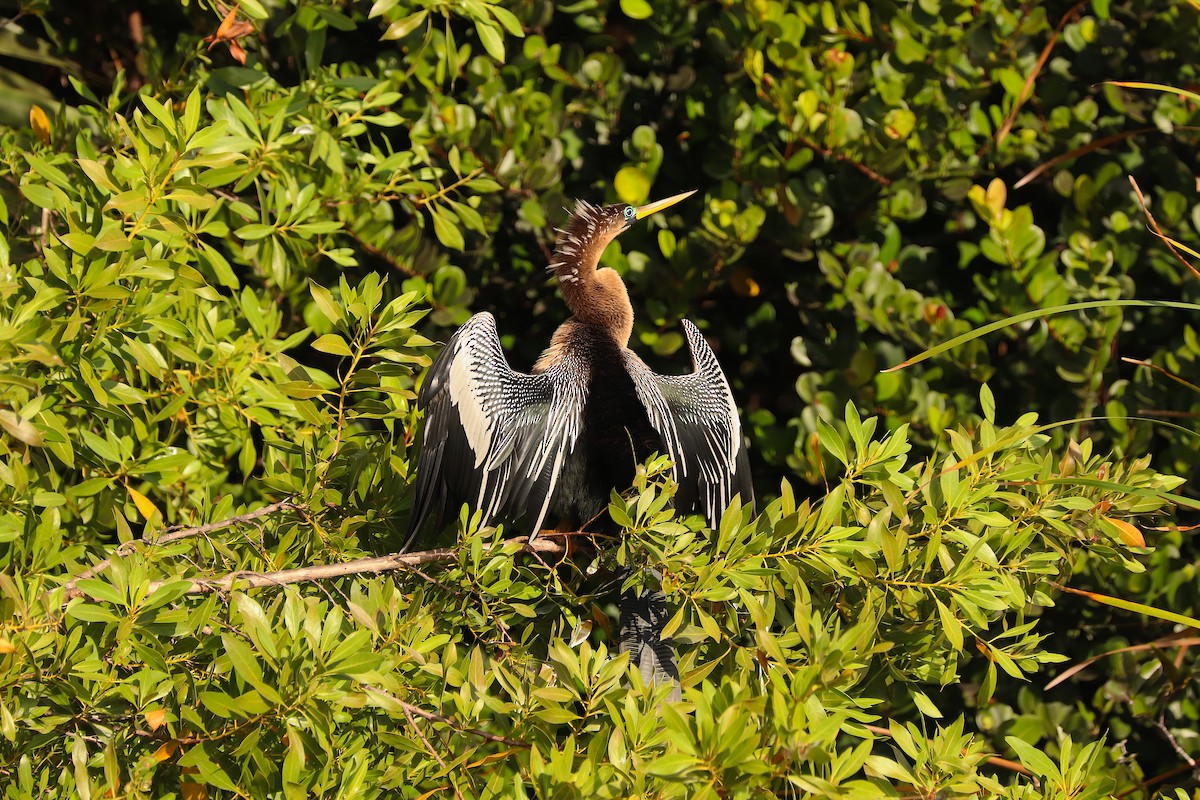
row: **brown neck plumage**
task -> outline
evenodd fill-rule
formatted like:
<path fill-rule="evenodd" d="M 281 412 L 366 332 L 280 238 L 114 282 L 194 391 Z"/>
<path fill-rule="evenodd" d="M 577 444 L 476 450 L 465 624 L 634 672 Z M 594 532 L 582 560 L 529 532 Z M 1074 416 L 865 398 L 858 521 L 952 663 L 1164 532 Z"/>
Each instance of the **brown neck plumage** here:
<path fill-rule="evenodd" d="M 610 268 L 596 268 L 604 249 L 624 227 L 622 219 L 605 217 L 597 207 L 581 201 L 566 226 L 560 230 L 550 267 L 558 280 L 564 300 L 577 321 L 606 328 L 621 346 L 627 346 L 632 330 L 633 312 L 626 288 L 619 275 Z"/>

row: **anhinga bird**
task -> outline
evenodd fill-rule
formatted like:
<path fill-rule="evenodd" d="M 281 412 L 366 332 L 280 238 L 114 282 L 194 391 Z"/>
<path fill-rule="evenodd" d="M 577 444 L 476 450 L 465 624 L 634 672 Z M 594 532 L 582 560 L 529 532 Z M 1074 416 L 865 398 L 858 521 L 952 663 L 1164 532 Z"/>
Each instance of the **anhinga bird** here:
<path fill-rule="evenodd" d="M 713 527 L 736 493 L 747 506 L 754 503 L 746 450 L 732 392 L 712 350 L 693 323 L 683 320 L 695 371 L 681 376 L 658 376 L 628 348 L 634 315 L 625 285 L 613 269 L 596 267 L 606 245 L 636 222 L 693 194 L 689 192 L 639 207 L 621 204 L 599 207 L 580 201 L 559 234 L 550 266 L 572 316 L 558 328 L 529 375 L 512 370 L 505 359 L 492 314 L 476 313 L 456 332 L 432 366 L 419 393 L 418 404 L 425 412 L 425 430 L 409 539 L 431 521 L 439 531 L 466 505 L 482 512 L 483 525 L 507 523 L 535 535 L 546 522 L 556 530 L 612 529 L 612 521 L 602 520 L 613 489 L 624 490 L 632 484 L 636 468 L 655 452 L 668 454 L 674 463 L 677 510 L 702 514 Z M 622 597 L 621 643 L 649 680 L 664 675 L 677 679 L 672 652 L 657 634 L 667 620 L 662 591 Z"/>

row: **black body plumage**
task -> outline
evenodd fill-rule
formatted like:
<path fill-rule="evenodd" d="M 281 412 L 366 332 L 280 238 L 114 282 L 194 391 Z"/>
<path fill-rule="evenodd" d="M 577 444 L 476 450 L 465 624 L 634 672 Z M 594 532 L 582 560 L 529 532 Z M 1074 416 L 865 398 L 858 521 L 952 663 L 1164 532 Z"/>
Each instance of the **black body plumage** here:
<path fill-rule="evenodd" d="M 546 527 L 558 530 L 609 529 L 605 512 L 612 489 L 622 490 L 631 485 L 637 466 L 654 452 L 668 453 L 675 465 L 677 510 L 702 513 L 713 526 L 736 493 L 746 505 L 754 504 L 746 451 L 733 395 L 712 351 L 693 323 L 683 321 L 694 371 L 677 377 L 654 374 L 628 347 L 634 315 L 624 285 L 614 271 L 595 268 L 606 245 L 633 222 L 688 195 L 637 208 L 623 205 L 597 207 L 582 202 L 560 232 L 551 266 L 573 316 L 555 332 L 549 347 L 529 374 L 513 371 L 505 359 L 492 314 L 476 314 L 458 330 L 431 367 L 417 399 L 426 419 L 409 540 L 428 525 L 439 531 L 466 506 L 482 513 L 484 524 L 506 523 L 533 536 Z M 665 644 L 656 637 L 664 607 L 660 593 L 623 598 L 623 645 L 648 675 L 676 675 Z"/>

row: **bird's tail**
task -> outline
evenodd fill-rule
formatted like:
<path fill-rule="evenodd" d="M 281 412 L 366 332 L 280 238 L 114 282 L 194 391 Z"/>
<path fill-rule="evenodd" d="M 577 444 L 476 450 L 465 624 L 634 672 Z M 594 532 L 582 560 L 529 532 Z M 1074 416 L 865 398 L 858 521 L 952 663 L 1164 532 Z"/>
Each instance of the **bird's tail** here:
<path fill-rule="evenodd" d="M 681 693 L 675 655 L 669 641 L 662 638 L 661 633 L 668 620 L 667 606 L 665 596 L 661 589 L 645 587 L 641 590 L 630 588 L 623 590 L 620 602 L 620 650 L 629 653 L 631 661 L 637 665 L 645 683 L 671 681 L 674 689 L 668 699 L 674 701 L 681 699 Z"/>

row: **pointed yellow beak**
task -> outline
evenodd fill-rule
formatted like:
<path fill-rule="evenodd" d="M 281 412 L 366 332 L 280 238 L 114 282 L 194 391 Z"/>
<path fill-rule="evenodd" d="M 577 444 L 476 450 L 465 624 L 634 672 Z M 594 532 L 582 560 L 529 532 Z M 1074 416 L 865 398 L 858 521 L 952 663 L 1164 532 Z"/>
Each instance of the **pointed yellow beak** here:
<path fill-rule="evenodd" d="M 692 190 L 635 208 L 635 219 L 641 220 L 648 216 L 665 209 L 689 197 L 694 194 L 697 190 Z"/>

